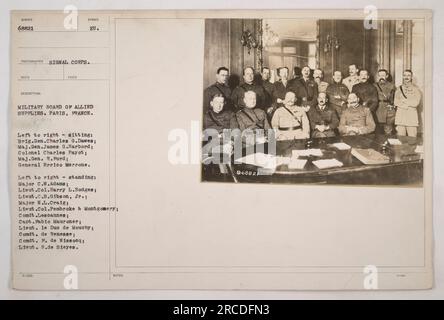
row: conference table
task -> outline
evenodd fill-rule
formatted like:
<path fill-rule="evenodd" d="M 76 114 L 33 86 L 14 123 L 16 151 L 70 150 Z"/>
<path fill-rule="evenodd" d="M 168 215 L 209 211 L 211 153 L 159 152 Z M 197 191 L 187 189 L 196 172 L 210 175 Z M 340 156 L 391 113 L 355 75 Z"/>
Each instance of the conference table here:
<path fill-rule="evenodd" d="M 276 183 L 299 184 L 329 184 L 382 185 L 405 185 L 417 187 L 423 186 L 423 166 L 422 137 L 389 136 L 382 134 L 366 134 L 368 135 L 344 136 L 338 136 L 327 138 L 319 138 L 299 140 L 276 141 L 275 155 L 279 157 L 292 157 L 293 150 L 318 149 L 322 150 L 322 155 L 312 155 L 299 157 L 307 160 L 305 166 L 299 169 L 293 168 L 285 163 L 279 165 L 271 169 L 265 169 L 253 164 L 240 163 L 238 159 L 261 150 L 267 155 L 269 144 L 257 145 L 256 149 L 249 147 L 245 147 L 241 155 L 231 155 L 231 162 L 223 164 L 204 164 L 202 170 L 202 181 L 234 182 L 239 183 Z M 365 164 L 352 154 L 352 149 L 372 149 L 388 158 L 387 163 Z M 341 162 L 342 166 L 338 167 L 320 169 L 314 165 L 315 161 L 321 159 L 335 159 Z M 334 143 L 344 143 L 351 147 L 346 150 L 341 150 L 335 147 Z M 389 144 L 387 139 L 399 139 L 398 144 Z"/>

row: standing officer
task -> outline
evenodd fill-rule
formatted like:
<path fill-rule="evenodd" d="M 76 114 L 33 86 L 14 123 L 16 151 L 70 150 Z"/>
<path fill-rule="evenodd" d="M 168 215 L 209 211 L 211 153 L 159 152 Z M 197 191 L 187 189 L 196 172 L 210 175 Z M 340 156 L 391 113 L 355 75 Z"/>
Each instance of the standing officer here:
<path fill-rule="evenodd" d="M 295 93 L 297 100 L 296 104 L 303 107 L 306 112 L 311 108 L 309 107 L 315 106 L 317 102 L 318 88 L 317 84 L 314 80 L 310 79 L 310 69 L 307 65 L 302 68 L 302 78 L 294 82 L 292 86 L 290 87 L 290 91 L 293 91 Z"/>
<path fill-rule="evenodd" d="M 264 66 L 261 70 L 262 84 L 263 87 L 269 98 L 271 99 L 273 91 L 274 86 L 273 83 L 270 82 L 271 73 L 269 68 Z"/>
<path fill-rule="evenodd" d="M 342 113 L 347 107 L 347 100 L 349 93 L 349 91 L 346 85 L 342 83 L 342 73 L 339 71 L 334 71 L 333 76 L 333 82 L 327 88 L 327 97 L 331 107 L 336 111 L 339 117 L 340 117 Z"/>
<path fill-rule="evenodd" d="M 234 107 L 236 111 L 244 107 L 245 107 L 244 96 L 246 92 L 251 91 L 256 92 L 256 107 L 263 109 L 266 109 L 267 105 L 266 104 L 266 94 L 265 89 L 261 86 L 254 83 L 254 69 L 251 67 L 247 67 L 243 69 L 243 78 L 244 82 L 232 91 L 231 100 L 233 101 Z"/>
<path fill-rule="evenodd" d="M 229 72 L 228 68 L 224 67 L 218 67 L 216 75 L 216 82 L 204 90 L 204 107 L 203 105 L 204 114 L 210 107 L 210 102 L 213 96 L 217 94 L 221 94 L 224 98 L 225 102 L 225 109 L 232 109 L 231 96 L 231 90 L 228 86 L 228 82 Z"/>
<path fill-rule="evenodd" d="M 272 104 L 271 108 L 268 113 L 271 115 L 275 110 L 283 105 L 283 102 L 285 98 L 286 93 L 289 91 L 289 82 L 288 78 L 289 70 L 287 67 L 281 67 L 277 69 L 277 75 L 279 76 L 279 80 L 274 83 L 272 102 Z"/>
<path fill-rule="evenodd" d="M 393 130 L 393 126 L 395 122 L 395 108 L 393 103 L 394 101 L 395 86 L 390 82 L 388 80 L 388 71 L 384 69 L 380 69 L 378 72 L 378 80 L 375 84 L 378 93 L 379 105 L 377 109 L 376 114 L 378 122 L 383 128 L 385 134 L 390 135 Z"/>
<path fill-rule="evenodd" d="M 351 92 L 354 85 L 359 83 L 360 82 L 358 74 L 359 70 L 356 64 L 352 64 L 348 66 L 349 73 L 349 77 L 345 78 L 343 81 L 343 82 L 347 87 L 350 93 Z"/>
<path fill-rule="evenodd" d="M 315 69 L 313 73 L 313 77 L 318 86 L 318 93 L 323 92 L 325 93 L 329 85 L 329 83 L 321 80 L 323 80 L 323 71 L 320 69 Z"/>
<path fill-rule="evenodd" d="M 394 100 L 394 103 L 397 108 L 396 113 L 395 122 L 397 133 L 402 136 L 409 135 L 407 136 L 417 137 L 417 129 L 419 125 L 418 113 L 417 109 L 421 101 L 421 92 L 417 86 L 412 83 L 413 75 L 412 70 L 405 70 L 403 74 L 403 84 L 396 89 Z"/>
<path fill-rule="evenodd" d="M 367 108 L 371 111 L 376 121 L 376 110 L 378 107 L 378 93 L 375 86 L 369 83 L 369 74 L 367 70 L 363 69 L 359 71 L 359 76 L 360 82 L 354 85 L 351 92 L 357 94 L 362 105 Z"/>

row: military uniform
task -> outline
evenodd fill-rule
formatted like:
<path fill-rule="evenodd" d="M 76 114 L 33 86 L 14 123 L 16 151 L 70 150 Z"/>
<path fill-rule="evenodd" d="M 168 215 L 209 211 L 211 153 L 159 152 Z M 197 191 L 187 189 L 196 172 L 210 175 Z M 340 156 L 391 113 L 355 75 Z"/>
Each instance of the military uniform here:
<path fill-rule="evenodd" d="M 363 107 L 361 104 L 356 107 L 349 107 L 342 113 L 339 124 L 339 131 L 342 135 L 365 134 L 372 133 L 375 129 L 375 123 L 372 115 L 369 108 Z M 356 133 L 351 133 L 347 131 L 347 126 L 357 127 L 360 131 Z"/>
<path fill-rule="evenodd" d="M 417 128 L 419 125 L 418 111 L 417 109 L 421 101 L 421 92 L 418 87 L 413 84 L 409 83 L 410 84 L 404 84 L 397 88 L 395 92 L 394 99 L 394 103 L 397 108 L 396 112 L 395 121 L 396 128 L 399 135 L 417 136 Z"/>
<path fill-rule="evenodd" d="M 211 108 L 206 113 L 205 112 L 203 124 L 204 122 L 204 129 L 215 129 L 220 133 L 222 133 L 223 129 L 230 129 L 231 127 L 231 122 L 233 115 L 233 113 L 229 110 L 222 110 L 222 111 L 218 113 L 214 112 Z"/>
<path fill-rule="evenodd" d="M 290 91 L 289 87 L 289 83 L 288 81 L 286 87 L 282 82 L 280 79 L 279 81 L 277 81 L 273 84 L 274 86 L 273 90 L 272 103 L 273 108 L 276 109 L 279 107 L 280 107 L 284 104 L 280 103 L 277 103 L 277 99 L 279 99 L 284 100 L 285 98 L 286 93 Z"/>
<path fill-rule="evenodd" d="M 272 83 L 269 81 L 264 81 L 263 80 L 262 85 L 265 91 L 269 96 L 271 98 L 273 94 L 274 87 L 274 83 Z"/>
<path fill-rule="evenodd" d="M 353 92 L 352 91 L 353 86 L 359 83 L 360 83 L 359 76 L 357 75 L 353 76 L 350 76 L 344 79 L 343 80 L 343 84 L 348 88 L 349 92 Z"/>
<path fill-rule="evenodd" d="M 293 83 L 289 90 L 294 92 L 296 96 L 297 100 L 296 105 L 305 107 L 307 106 L 312 107 L 317 104 L 318 87 L 315 81 L 311 79 L 305 80 L 302 78 L 297 81 L 293 82 Z"/>
<path fill-rule="evenodd" d="M 324 81 L 321 81 L 318 85 L 318 93 L 326 93 L 327 89 L 329 85 L 329 83 Z"/>
<path fill-rule="evenodd" d="M 342 83 L 333 83 L 328 86 L 326 93 L 327 93 L 328 101 L 331 107 L 335 109 L 339 117 L 341 115 L 343 111 L 347 108 L 347 100 L 349 93 L 347 86 Z"/>
<path fill-rule="evenodd" d="M 204 100 L 203 98 L 204 104 L 204 112 L 205 112 L 210 109 L 210 102 L 212 98 L 214 95 L 219 94 L 223 95 L 225 100 L 225 104 L 224 108 L 228 110 L 232 110 L 231 95 L 231 89 L 227 86 L 223 84 L 217 82 L 215 83 L 204 90 Z"/>
<path fill-rule="evenodd" d="M 265 109 L 270 106 L 265 105 L 267 101 L 265 89 L 260 85 L 243 83 L 234 89 L 231 96 L 231 99 L 234 105 L 234 108 L 236 111 L 246 106 L 243 100 L 245 92 L 250 91 L 254 91 L 256 94 L 256 107 L 263 109 Z"/>
<path fill-rule="evenodd" d="M 352 93 L 356 93 L 360 100 L 360 104 L 365 107 L 369 108 L 374 115 L 378 106 L 378 93 L 374 85 L 373 85 L 368 82 L 364 82 L 366 83 L 359 83 L 353 86 Z"/>
<path fill-rule="evenodd" d="M 308 118 L 306 112 L 301 108 L 297 106 L 289 107 L 283 106 L 276 110 L 271 121 L 273 129 L 277 129 L 276 136 L 276 140 L 283 140 L 304 139 L 309 138 L 309 134 L 310 126 Z"/>
<path fill-rule="evenodd" d="M 316 107 L 310 109 L 308 114 L 310 125 L 312 132 L 312 138 L 316 138 L 329 137 L 335 136 L 334 128 L 335 130 L 338 126 L 339 122 L 336 112 L 333 108 L 326 105 L 322 110 L 318 104 Z M 329 129 L 322 132 L 318 131 L 316 128 L 317 125 L 325 125 L 329 126 Z"/>
<path fill-rule="evenodd" d="M 290 88 L 294 88 L 295 87 L 297 82 L 301 80 L 299 79 L 303 79 L 302 78 L 301 76 L 298 76 L 290 80 L 288 80 L 288 85 L 286 85 Z"/>
<path fill-rule="evenodd" d="M 269 125 L 265 111 L 256 107 L 252 109 L 246 107 L 237 111 L 234 115 L 231 124 L 231 129 L 238 128 L 242 131 L 246 129 L 252 129 L 250 130 L 258 129 L 262 129 L 266 130 L 270 129 L 270 125 Z"/>
<path fill-rule="evenodd" d="M 383 125 L 385 135 L 386 134 L 391 134 L 393 130 L 393 125 L 395 121 L 395 109 L 393 103 L 394 98 L 395 86 L 391 82 L 385 81 L 387 82 L 379 82 L 374 84 L 376 88 L 378 93 L 379 105 L 376 114 L 379 123 Z"/>

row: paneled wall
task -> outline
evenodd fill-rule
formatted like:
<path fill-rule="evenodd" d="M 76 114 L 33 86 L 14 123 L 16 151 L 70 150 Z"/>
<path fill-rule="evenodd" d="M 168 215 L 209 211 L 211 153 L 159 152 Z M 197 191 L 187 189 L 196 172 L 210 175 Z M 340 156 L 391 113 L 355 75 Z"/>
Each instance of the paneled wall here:
<path fill-rule="evenodd" d="M 377 56 L 375 53 L 375 45 L 378 35 L 376 30 L 366 30 L 362 20 L 319 20 L 319 66 L 324 72 L 325 80 L 330 81 L 333 71 L 338 70 L 343 72 L 344 77 L 348 76 L 348 65 L 355 63 L 361 68 L 366 68 L 372 73 L 377 70 Z"/>
<path fill-rule="evenodd" d="M 258 28 L 259 20 L 249 19 L 207 19 L 205 22 L 205 48 L 204 85 L 206 87 L 214 83 L 217 68 L 221 66 L 225 66 L 229 68 L 232 75 L 231 82 L 238 83 L 242 77 L 242 69 L 246 66 L 251 66 L 256 67 L 259 65 L 258 50 L 252 48 L 249 54 L 248 49 L 242 46 L 240 41 L 243 31 L 248 30 L 252 33 L 255 38 L 258 39 Z"/>

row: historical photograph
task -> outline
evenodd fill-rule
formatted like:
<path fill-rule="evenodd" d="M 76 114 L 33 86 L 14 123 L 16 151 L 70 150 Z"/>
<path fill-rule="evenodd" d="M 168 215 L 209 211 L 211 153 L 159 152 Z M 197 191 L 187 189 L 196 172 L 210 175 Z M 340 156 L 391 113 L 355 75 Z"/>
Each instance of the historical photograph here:
<path fill-rule="evenodd" d="M 205 45 L 203 103 L 202 109 L 203 141 L 202 181 L 224 182 L 380 185 L 421 187 L 423 182 L 424 80 L 425 51 L 424 20 L 374 20 L 258 19 L 206 19 L 205 24 Z"/>

